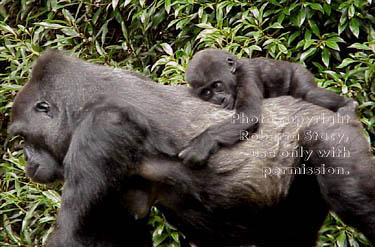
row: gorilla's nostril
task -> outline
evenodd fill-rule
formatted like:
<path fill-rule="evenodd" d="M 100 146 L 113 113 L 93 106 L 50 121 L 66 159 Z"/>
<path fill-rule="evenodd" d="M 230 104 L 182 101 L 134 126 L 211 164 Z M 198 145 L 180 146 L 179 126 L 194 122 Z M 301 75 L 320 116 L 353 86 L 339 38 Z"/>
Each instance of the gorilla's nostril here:
<path fill-rule="evenodd" d="M 225 98 L 222 98 L 220 104 L 222 104 L 224 102 Z"/>

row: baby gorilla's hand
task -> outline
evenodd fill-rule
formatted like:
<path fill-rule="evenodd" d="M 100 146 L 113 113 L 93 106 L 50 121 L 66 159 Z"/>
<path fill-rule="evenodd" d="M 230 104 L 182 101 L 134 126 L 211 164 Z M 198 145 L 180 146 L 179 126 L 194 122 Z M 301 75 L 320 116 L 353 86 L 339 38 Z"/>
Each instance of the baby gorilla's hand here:
<path fill-rule="evenodd" d="M 179 154 L 178 157 L 182 159 L 183 160 L 183 164 L 187 165 L 193 168 L 203 167 L 206 163 L 209 158 L 210 154 L 217 152 L 218 148 L 218 144 L 206 133 L 204 133 L 200 135 L 191 140 L 191 141 L 188 146 L 183 149 Z"/>

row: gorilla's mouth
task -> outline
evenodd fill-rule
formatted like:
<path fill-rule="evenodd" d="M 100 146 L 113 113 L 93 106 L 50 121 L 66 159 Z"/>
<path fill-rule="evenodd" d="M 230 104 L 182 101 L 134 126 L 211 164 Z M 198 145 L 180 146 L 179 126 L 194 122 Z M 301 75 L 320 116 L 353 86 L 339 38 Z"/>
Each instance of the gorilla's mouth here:
<path fill-rule="evenodd" d="M 35 182 L 43 184 L 49 184 L 58 181 L 63 180 L 63 177 L 56 171 L 52 171 L 36 163 L 30 163 L 28 162 L 25 169 L 26 175 L 30 178 Z"/>
<path fill-rule="evenodd" d="M 38 164 L 35 164 L 31 162 L 27 162 L 27 164 L 25 170 L 27 176 L 32 179 L 34 178 L 38 170 L 39 166 Z M 25 158 L 26 160 L 26 156 L 25 154 Z"/>
<path fill-rule="evenodd" d="M 58 180 L 63 180 L 63 176 L 64 170 L 62 164 L 58 163 L 50 154 L 44 153 L 35 152 L 35 149 L 24 147 L 23 149 L 25 160 L 27 163 L 25 167 L 25 174 L 35 182 L 39 183 L 46 184 L 52 183 Z"/>

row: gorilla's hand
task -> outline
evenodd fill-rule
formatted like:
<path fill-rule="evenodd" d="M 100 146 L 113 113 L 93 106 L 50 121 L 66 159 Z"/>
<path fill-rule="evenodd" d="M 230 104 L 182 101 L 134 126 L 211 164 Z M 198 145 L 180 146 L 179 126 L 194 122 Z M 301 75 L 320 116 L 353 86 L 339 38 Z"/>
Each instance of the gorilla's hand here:
<path fill-rule="evenodd" d="M 213 139 L 210 136 L 207 132 L 205 132 L 191 140 L 188 146 L 187 146 L 179 153 L 178 157 L 182 159 L 184 164 L 193 167 L 201 167 L 205 165 L 210 155 L 211 154 L 217 152 L 219 146 L 217 142 Z"/>

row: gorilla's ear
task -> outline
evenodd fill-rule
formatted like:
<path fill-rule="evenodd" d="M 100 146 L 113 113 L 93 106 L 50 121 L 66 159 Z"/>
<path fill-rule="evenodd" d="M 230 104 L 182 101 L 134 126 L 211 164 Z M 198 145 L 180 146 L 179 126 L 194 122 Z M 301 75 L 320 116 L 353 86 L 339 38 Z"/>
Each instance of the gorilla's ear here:
<path fill-rule="evenodd" d="M 227 63 L 230 67 L 231 74 L 232 72 L 233 74 L 236 72 L 237 64 L 237 63 L 235 59 L 231 57 L 227 57 L 226 60 Z"/>

